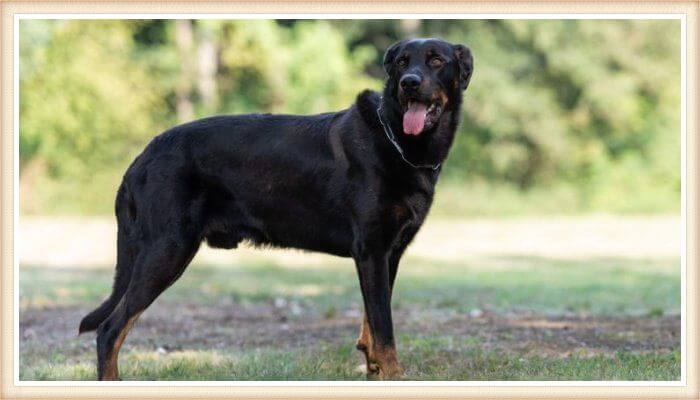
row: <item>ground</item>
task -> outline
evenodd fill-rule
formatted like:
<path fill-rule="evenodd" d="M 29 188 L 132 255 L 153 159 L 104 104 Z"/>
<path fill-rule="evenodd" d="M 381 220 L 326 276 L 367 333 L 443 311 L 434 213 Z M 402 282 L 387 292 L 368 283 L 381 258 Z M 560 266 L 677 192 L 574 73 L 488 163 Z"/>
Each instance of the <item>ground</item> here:
<path fill-rule="evenodd" d="M 677 217 L 587 217 L 581 218 L 459 221 L 435 219 L 422 231 L 401 265 L 394 300 L 394 317 L 399 356 L 406 369 L 406 379 L 423 380 L 676 380 L 680 378 L 680 227 Z M 204 250 L 181 278 L 144 313 L 125 342 L 119 364 L 123 380 L 365 380 L 359 369 L 361 354 L 353 348 L 361 320 L 361 297 L 351 260 L 296 252 L 245 249 L 231 252 Z M 95 380 L 94 333 L 77 336 L 78 321 L 109 293 L 113 270 L 106 262 L 112 257 L 112 220 L 24 219 L 20 226 L 20 380 Z"/>

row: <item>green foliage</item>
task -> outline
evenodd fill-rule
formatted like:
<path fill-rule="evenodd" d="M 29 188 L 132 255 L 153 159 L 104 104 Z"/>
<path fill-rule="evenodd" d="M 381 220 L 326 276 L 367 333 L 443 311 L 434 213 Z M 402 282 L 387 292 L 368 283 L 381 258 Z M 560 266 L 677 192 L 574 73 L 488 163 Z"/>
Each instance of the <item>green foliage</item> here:
<path fill-rule="evenodd" d="M 504 203 L 518 204 L 540 198 L 547 204 L 511 208 L 513 213 L 569 213 L 586 211 L 659 212 L 678 211 L 680 201 L 680 23 L 667 20 L 283 20 L 192 21 L 189 30 L 179 31 L 174 21 L 152 20 L 108 21 L 69 21 L 25 20 L 20 23 L 21 117 L 20 147 L 23 212 L 102 213 L 110 210 L 119 177 L 135 154 L 159 131 L 178 122 L 217 113 L 271 112 L 308 114 L 343 109 L 351 104 L 359 90 L 380 88 L 384 73 L 380 65 L 384 49 L 396 40 L 413 36 L 436 36 L 471 46 L 476 58 L 475 73 L 465 99 L 463 122 L 444 172 L 447 181 L 473 200 L 471 206 L 448 209 L 483 215 L 479 205 L 489 203 L 488 191 L 502 193 Z M 98 194 L 75 198 L 73 188 L 89 184 Z M 213 98 L 207 98 L 206 79 L 214 86 Z M 205 61 L 216 63 L 209 73 L 203 66 Z M 214 47 L 213 56 L 203 52 L 208 44 Z M 547 192 L 555 196 L 544 201 Z"/>
<path fill-rule="evenodd" d="M 611 21 L 607 20 L 553 21 L 474 21 L 472 25 L 459 25 L 447 33 L 448 39 L 465 41 L 471 44 L 477 60 L 473 85 L 467 96 L 465 124 L 457 143 L 466 153 L 486 153 L 481 156 L 458 158 L 456 163 L 465 175 L 476 169 L 489 178 L 515 183 L 524 188 L 565 180 L 579 184 L 588 192 L 618 182 L 607 182 L 605 175 L 619 167 L 624 157 L 631 156 L 642 164 L 634 175 L 657 174 L 653 177 L 641 177 L 647 184 L 678 183 L 679 147 L 679 24 L 666 21 Z M 669 144 L 663 154 L 654 154 L 659 141 Z M 674 166 L 669 170 L 666 161 Z"/>
<path fill-rule="evenodd" d="M 366 47 L 360 47 L 350 52 L 341 32 L 335 29 L 326 21 L 303 21 L 287 29 L 270 20 L 251 21 L 235 21 L 225 25 L 220 42 L 226 44 L 222 46 L 221 62 L 225 72 L 220 77 L 225 86 L 222 95 L 228 102 L 221 111 L 234 112 L 254 112 L 264 111 L 307 114 L 318 113 L 347 108 L 361 90 L 369 87 L 378 88 L 377 82 L 371 78 L 362 74 L 363 66 L 376 54 Z"/>
<path fill-rule="evenodd" d="M 159 112 L 157 101 L 158 95 L 145 72 L 132 58 L 133 43 L 128 26 L 120 22 L 92 22 L 46 24 L 46 30 L 53 26 L 53 34 L 43 47 L 35 50 L 30 56 L 22 57 L 20 120 L 20 147 L 22 161 L 27 162 L 35 158 L 45 162 L 50 176 L 59 179 L 89 179 L 95 169 L 123 167 L 127 156 L 135 146 L 154 133 L 154 118 Z M 20 31 L 22 47 L 32 48 L 34 36 L 29 30 Z"/>

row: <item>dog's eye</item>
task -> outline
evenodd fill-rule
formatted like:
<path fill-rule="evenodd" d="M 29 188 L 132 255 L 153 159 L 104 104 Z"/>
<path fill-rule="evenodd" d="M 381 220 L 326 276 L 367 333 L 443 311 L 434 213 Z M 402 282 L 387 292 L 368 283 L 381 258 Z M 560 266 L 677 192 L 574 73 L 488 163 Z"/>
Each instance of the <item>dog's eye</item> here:
<path fill-rule="evenodd" d="M 404 67 L 408 64 L 408 60 L 405 57 L 398 59 L 397 63 L 400 67 Z"/>
<path fill-rule="evenodd" d="M 433 57 L 429 62 L 430 66 L 435 67 L 439 67 L 443 65 L 444 61 L 439 57 Z"/>

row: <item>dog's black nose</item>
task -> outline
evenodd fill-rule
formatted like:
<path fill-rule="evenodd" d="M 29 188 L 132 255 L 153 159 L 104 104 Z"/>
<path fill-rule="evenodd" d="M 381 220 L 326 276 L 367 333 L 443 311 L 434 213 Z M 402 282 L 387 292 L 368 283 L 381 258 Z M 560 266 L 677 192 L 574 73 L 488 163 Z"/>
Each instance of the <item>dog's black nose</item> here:
<path fill-rule="evenodd" d="M 405 90 L 414 90 L 418 88 L 421 83 L 421 79 L 418 75 L 412 74 L 406 74 L 401 78 L 400 83 L 401 88 Z"/>

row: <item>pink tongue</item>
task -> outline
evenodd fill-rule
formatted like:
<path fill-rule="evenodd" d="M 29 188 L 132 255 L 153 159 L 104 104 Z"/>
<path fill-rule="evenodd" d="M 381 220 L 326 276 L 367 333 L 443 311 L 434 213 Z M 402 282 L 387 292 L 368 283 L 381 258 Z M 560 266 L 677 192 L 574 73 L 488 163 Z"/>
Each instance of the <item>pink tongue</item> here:
<path fill-rule="evenodd" d="M 425 105 L 417 102 L 411 102 L 408 109 L 405 113 L 403 117 L 403 125 L 404 133 L 410 135 L 417 135 L 421 133 L 424 127 L 427 110 Z"/>

